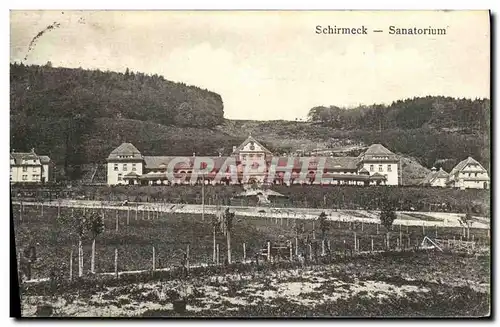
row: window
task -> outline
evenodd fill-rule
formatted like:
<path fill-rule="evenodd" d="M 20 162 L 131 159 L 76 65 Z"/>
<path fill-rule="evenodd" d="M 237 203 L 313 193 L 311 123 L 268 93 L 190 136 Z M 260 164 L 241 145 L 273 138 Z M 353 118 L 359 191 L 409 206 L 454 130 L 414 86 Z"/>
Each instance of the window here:
<path fill-rule="evenodd" d="M 122 181 L 122 174 L 118 174 L 118 181 Z"/>
<path fill-rule="evenodd" d="M 32 176 L 33 180 L 39 180 L 39 175 L 37 174 L 35 174 Z"/>
<path fill-rule="evenodd" d="M 115 163 L 114 166 L 114 171 L 118 171 L 118 164 Z"/>
<path fill-rule="evenodd" d="M 123 171 L 127 171 L 127 164 L 123 164 Z"/>
<path fill-rule="evenodd" d="M 381 165 L 379 165 L 379 170 L 378 168 L 379 172 L 381 172 L 383 171 L 383 166 Z"/>
<path fill-rule="evenodd" d="M 132 171 L 136 171 L 136 164 L 134 164 L 136 163 L 132 164 Z"/>
<path fill-rule="evenodd" d="M 23 167 L 23 171 L 22 169 L 23 172 L 27 172 L 27 167 Z"/>
<path fill-rule="evenodd" d="M 370 165 L 370 171 L 373 172 L 374 170 L 374 165 Z"/>
<path fill-rule="evenodd" d="M 27 180 L 27 175 L 22 175 L 22 180 L 25 181 Z"/>
<path fill-rule="evenodd" d="M 387 171 L 390 172 L 392 172 L 392 166 L 390 165 L 387 166 Z"/>
<path fill-rule="evenodd" d="M 478 173 L 475 173 L 475 177 L 478 177 Z"/>

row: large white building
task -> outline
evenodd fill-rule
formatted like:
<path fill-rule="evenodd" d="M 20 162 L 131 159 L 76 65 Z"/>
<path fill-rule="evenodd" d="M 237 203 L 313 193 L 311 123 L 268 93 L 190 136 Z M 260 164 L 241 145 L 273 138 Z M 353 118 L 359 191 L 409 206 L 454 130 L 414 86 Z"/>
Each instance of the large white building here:
<path fill-rule="evenodd" d="M 487 171 L 481 164 L 471 157 L 463 160 L 455 166 L 449 174 L 441 168 L 439 171 L 433 167 L 430 173 L 422 180 L 421 185 L 435 187 L 446 187 L 464 189 L 489 189 L 490 185 L 490 179 Z"/>
<path fill-rule="evenodd" d="M 448 181 L 445 183 L 449 187 L 464 189 L 489 189 L 490 179 L 487 170 L 477 161 L 471 157 L 468 157 L 456 165 L 452 170 L 449 175 Z"/>
<path fill-rule="evenodd" d="M 229 175 L 229 169 L 224 172 L 220 171 L 229 158 L 235 164 L 238 178 L 237 183 L 245 184 L 249 183 L 300 184 L 318 183 L 332 185 L 400 185 L 400 169 L 399 158 L 381 144 L 374 144 L 358 157 L 276 157 L 264 146 L 250 135 L 240 146 L 234 146 L 231 157 L 209 157 L 214 164 L 213 170 L 203 178 L 209 183 L 234 183 L 233 179 L 228 178 L 218 181 L 213 177 L 219 172 Z M 168 180 L 167 175 L 167 169 L 172 160 L 178 160 L 177 156 L 143 156 L 137 148 L 130 143 L 123 143 L 111 152 L 107 159 L 107 185 L 133 185 L 137 184 L 154 185 L 166 185 L 174 183 L 188 183 L 184 177 L 189 176 L 193 172 L 195 157 L 185 158 L 189 161 L 175 165 L 172 173 L 175 178 Z M 287 169 L 291 170 L 288 175 L 283 171 Z M 265 163 L 259 167 L 258 161 Z M 303 162 L 309 162 L 305 168 Z M 324 164 L 321 173 L 319 168 Z M 300 177 L 305 174 L 305 178 Z"/>
<path fill-rule="evenodd" d="M 10 179 L 11 183 L 43 183 L 51 181 L 52 177 L 51 169 L 52 167 L 51 161 L 49 157 L 44 155 L 37 155 L 33 148 L 30 152 L 10 152 Z"/>

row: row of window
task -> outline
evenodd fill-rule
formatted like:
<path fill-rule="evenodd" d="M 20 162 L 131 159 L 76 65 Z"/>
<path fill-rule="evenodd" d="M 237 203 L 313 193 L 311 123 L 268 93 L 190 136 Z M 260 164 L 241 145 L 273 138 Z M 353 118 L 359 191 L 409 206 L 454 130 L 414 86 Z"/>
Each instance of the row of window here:
<path fill-rule="evenodd" d="M 128 170 L 128 164 L 126 163 L 124 163 L 122 167 L 123 172 Z M 118 165 L 120 164 L 115 163 L 114 166 L 114 171 L 118 171 L 119 170 L 119 166 Z M 132 171 L 136 171 L 136 165 L 134 162 L 132 165 Z"/>
<path fill-rule="evenodd" d="M 467 174 L 468 174 L 468 177 L 472 177 L 472 174 L 474 174 L 474 177 L 478 177 L 478 173 L 462 173 L 464 175 L 462 176 L 467 176 Z M 481 174 L 480 172 L 479 174 Z"/>
<path fill-rule="evenodd" d="M 26 172 L 28 171 L 28 167 L 24 166 L 22 169 L 22 172 Z M 38 169 L 38 167 L 33 167 L 33 172 L 36 172 Z"/>
<path fill-rule="evenodd" d="M 387 165 L 387 172 L 392 172 L 392 167 L 389 163 L 389 165 Z M 383 165 L 378 165 L 378 170 L 379 172 L 383 172 Z M 370 172 L 374 172 L 375 170 L 374 165 L 370 165 Z"/>
<path fill-rule="evenodd" d="M 40 175 L 36 174 L 35 174 L 33 175 L 32 176 L 32 180 L 38 180 L 40 179 Z M 23 181 L 27 181 L 28 179 L 28 175 L 22 175 L 22 179 Z M 10 175 L 10 179 L 12 182 L 12 175 Z"/>

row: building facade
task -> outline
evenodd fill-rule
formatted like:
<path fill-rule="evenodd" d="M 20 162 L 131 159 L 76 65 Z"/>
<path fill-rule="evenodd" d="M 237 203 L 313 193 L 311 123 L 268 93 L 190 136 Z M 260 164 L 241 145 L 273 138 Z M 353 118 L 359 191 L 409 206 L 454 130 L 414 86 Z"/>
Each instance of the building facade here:
<path fill-rule="evenodd" d="M 468 157 L 456 165 L 452 170 L 446 183 L 448 187 L 463 189 L 490 189 L 490 179 L 487 170 L 477 161 L 471 157 Z"/>
<path fill-rule="evenodd" d="M 10 152 L 10 183 L 44 183 L 52 181 L 52 164 L 50 158 L 44 155 L 37 155 L 33 149 L 29 152 Z"/>
<path fill-rule="evenodd" d="M 421 183 L 422 186 L 441 187 L 445 187 L 449 177 L 449 174 L 441 168 L 438 170 L 434 167 L 433 166 L 430 173 L 425 177 Z"/>
<path fill-rule="evenodd" d="M 160 185 L 201 183 L 210 184 L 284 184 L 288 185 L 299 184 L 352 185 L 399 185 L 399 158 L 381 144 L 372 145 L 358 157 L 285 157 L 273 156 L 272 152 L 250 135 L 240 146 L 234 146 L 230 157 L 197 157 L 193 153 L 193 157 L 159 156 L 143 156 L 137 148 L 130 143 L 124 143 L 111 152 L 107 159 L 107 185 Z M 194 171 L 201 169 L 208 169 L 202 158 L 208 159 L 213 165 L 212 169 L 202 175 L 193 175 Z"/>

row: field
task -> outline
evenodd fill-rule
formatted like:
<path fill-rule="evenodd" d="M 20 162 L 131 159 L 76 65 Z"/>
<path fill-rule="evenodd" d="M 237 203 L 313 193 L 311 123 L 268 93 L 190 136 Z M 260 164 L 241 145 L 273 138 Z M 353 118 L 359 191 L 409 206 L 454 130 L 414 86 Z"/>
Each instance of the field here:
<path fill-rule="evenodd" d="M 95 283 L 81 283 L 66 287 L 60 292 L 36 292 L 25 285 L 22 304 L 23 316 L 38 316 L 47 306 L 53 316 L 144 317 L 181 316 L 198 317 L 320 317 L 336 316 L 381 317 L 483 317 L 490 314 L 489 267 L 489 257 L 427 252 L 404 252 L 347 258 L 330 264 L 285 268 L 262 265 L 230 273 L 206 274 L 182 280 L 170 278 L 155 281 L 133 282 L 117 279 L 111 286 Z M 174 312 L 172 301 L 178 294 L 185 294 L 186 312 Z"/>
<path fill-rule="evenodd" d="M 204 221 L 199 214 L 177 214 L 139 211 L 136 218 L 135 211 L 104 209 L 105 231 L 96 238 L 95 272 L 114 272 L 115 249 L 118 249 L 118 271 L 150 270 L 153 266 L 153 246 L 155 250 L 155 268 L 159 269 L 179 266 L 189 244 L 190 263 L 196 265 L 213 263 L 213 229 L 211 223 L 212 215 L 205 215 Z M 33 268 L 32 278 L 46 278 L 55 269 L 58 275 L 69 276 L 70 255 L 73 250 L 73 272 L 76 272 L 78 238 L 68 235 L 66 229 L 58 223 L 56 218 L 60 209 L 60 215 L 71 215 L 74 209 L 67 207 L 44 207 L 43 217 L 39 206 L 24 206 L 22 216 L 17 205 L 13 211 L 14 217 L 17 249 L 25 248 L 30 243 L 37 242 L 37 256 L 40 258 Z M 308 248 L 305 243 L 309 239 L 321 239 L 318 223 L 312 220 L 294 219 L 279 219 L 260 217 L 237 217 L 232 234 L 232 261 L 244 261 L 243 244 L 245 242 L 245 256 L 247 260 L 254 259 L 254 255 L 269 241 L 273 242 L 290 240 L 294 243 L 297 236 L 299 253 L 308 253 Z M 325 236 L 325 243 L 329 243 L 333 252 L 343 253 L 354 248 L 354 238 L 359 252 L 385 250 L 386 229 L 381 225 L 346 221 L 330 221 Z M 424 236 L 458 240 L 464 237 L 462 228 L 442 227 L 394 226 L 389 236 L 389 248 L 412 249 L 422 242 Z M 480 245 L 489 244 L 488 230 L 471 228 L 468 235 Z M 216 235 L 221 264 L 226 260 L 227 249 L 225 236 L 217 228 Z M 83 241 L 84 273 L 90 271 L 91 240 L 85 237 Z M 297 234 L 294 225 L 304 224 L 303 232 Z"/>

